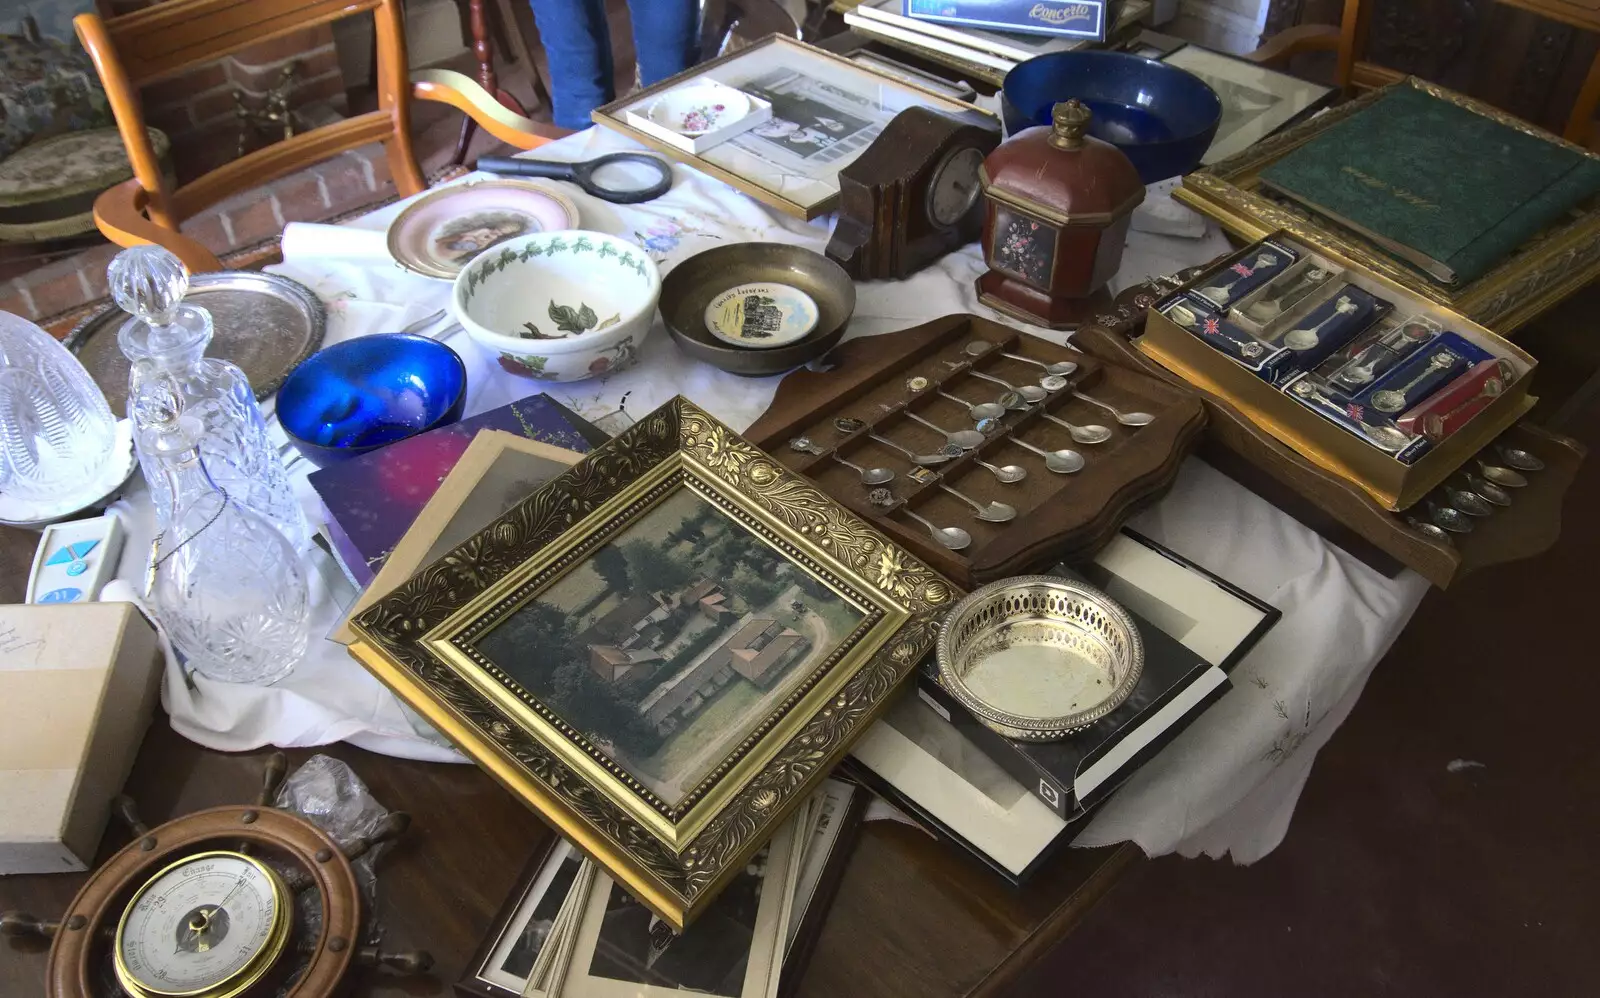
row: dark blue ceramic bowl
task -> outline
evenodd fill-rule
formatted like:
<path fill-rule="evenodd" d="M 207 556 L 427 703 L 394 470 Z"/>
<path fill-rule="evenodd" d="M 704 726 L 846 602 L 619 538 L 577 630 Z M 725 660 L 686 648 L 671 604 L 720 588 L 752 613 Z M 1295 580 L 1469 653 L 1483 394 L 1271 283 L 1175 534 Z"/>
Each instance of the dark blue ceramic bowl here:
<path fill-rule="evenodd" d="M 1089 133 L 1123 150 L 1146 185 L 1195 170 L 1215 135 L 1222 113 L 1221 100 L 1208 84 L 1185 70 L 1129 53 L 1098 51 L 1074 51 L 1048 54 L 1025 61 L 1011 70 L 1004 79 L 1002 111 L 1010 135 L 1030 126 L 1052 124 L 1053 105 L 1076 97 L 1094 111 Z"/>
<path fill-rule="evenodd" d="M 285 381 L 277 393 L 276 410 L 287 436 L 307 459 L 320 466 L 353 457 L 425 431 L 453 423 L 461 417 L 466 399 L 467 377 L 463 361 L 450 347 L 427 337 L 412 334 L 394 333 L 358 337 L 321 350 L 300 364 Z"/>

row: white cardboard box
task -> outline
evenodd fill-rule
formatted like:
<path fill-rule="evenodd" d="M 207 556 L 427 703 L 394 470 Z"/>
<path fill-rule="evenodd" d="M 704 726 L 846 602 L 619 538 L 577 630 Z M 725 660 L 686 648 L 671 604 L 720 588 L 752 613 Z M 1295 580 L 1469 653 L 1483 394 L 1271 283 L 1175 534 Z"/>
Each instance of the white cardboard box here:
<path fill-rule="evenodd" d="M 125 784 L 156 703 L 163 666 L 154 630 L 131 603 L 0 606 L 0 875 L 84 871 L 93 862 L 113 801 Z"/>

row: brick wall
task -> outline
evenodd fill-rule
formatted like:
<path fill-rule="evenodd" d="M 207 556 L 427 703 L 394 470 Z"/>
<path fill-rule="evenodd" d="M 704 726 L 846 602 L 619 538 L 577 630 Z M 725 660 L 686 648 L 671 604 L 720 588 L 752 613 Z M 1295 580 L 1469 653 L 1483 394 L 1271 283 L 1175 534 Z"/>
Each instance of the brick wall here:
<path fill-rule="evenodd" d="M 318 221 L 345 215 L 396 194 L 382 146 L 374 144 L 344 153 L 312 167 L 230 199 L 182 224 L 183 231 L 220 256 L 262 243 L 279 234 L 286 223 L 293 221 Z M 0 283 L 0 310 L 35 320 L 46 319 L 107 295 L 106 267 L 120 248 L 107 243 Z"/>
<path fill-rule="evenodd" d="M 330 26 L 322 25 L 254 46 L 174 78 L 158 81 L 140 89 L 147 123 L 167 133 L 173 144 L 173 160 L 179 183 L 184 183 L 235 158 L 241 124 L 235 112 L 234 92 L 242 92 L 247 107 L 261 108 L 266 94 L 277 84 L 283 67 L 294 62 L 296 69 L 289 102 L 292 110 L 323 117 L 331 111 L 341 116 L 347 111 L 346 84 L 341 73 Z M 252 148 L 268 137 L 253 138 Z"/>

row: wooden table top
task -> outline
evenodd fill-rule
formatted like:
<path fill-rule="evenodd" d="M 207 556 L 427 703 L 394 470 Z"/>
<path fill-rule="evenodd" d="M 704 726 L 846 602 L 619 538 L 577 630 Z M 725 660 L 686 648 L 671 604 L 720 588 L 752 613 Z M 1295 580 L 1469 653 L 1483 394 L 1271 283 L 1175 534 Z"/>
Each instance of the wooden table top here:
<path fill-rule="evenodd" d="M 1141 854 L 1136 847 L 1061 850 L 1019 891 L 960 851 L 904 824 L 876 820 L 863 829 L 798 994 L 807 998 L 998 996 L 1030 964 L 1054 947 Z M 342 745 L 289 752 L 291 768 L 319 750 L 348 762 L 384 806 L 412 814 L 411 829 L 378 864 L 378 911 L 386 950 L 428 949 L 436 959 L 434 972 L 419 979 L 364 970 L 352 995 L 391 998 L 449 995 L 527 860 L 552 831 L 539 819 L 474 766 L 414 762 L 385 757 Z M 203 749 L 174 732 L 159 713 L 144 741 L 126 788 L 150 826 L 202 808 L 254 800 L 267 753 L 225 754 Z M 0 910 L 20 910 L 51 920 L 65 910 L 85 874 L 0 877 Z M 18 998 L 42 994 L 48 946 L 45 940 L 10 938 L 0 941 L 0 995 Z M 20 600 L 37 535 L 0 527 L 0 601 Z M 130 840 L 128 831 L 114 818 L 101 845 L 102 859 Z"/>

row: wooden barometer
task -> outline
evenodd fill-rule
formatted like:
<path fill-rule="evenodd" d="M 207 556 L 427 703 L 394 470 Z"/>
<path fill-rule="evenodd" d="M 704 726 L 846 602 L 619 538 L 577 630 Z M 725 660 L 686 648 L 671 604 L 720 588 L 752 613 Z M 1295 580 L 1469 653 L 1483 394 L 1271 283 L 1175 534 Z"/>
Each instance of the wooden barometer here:
<path fill-rule="evenodd" d="M 379 843 L 399 836 L 410 823 L 404 812 L 391 812 L 376 831 L 343 847 L 311 821 L 269 805 L 286 771 L 286 758 L 278 752 L 269 758 L 259 799 L 254 805 L 214 807 L 150 828 L 140 821 L 130 798 L 119 797 L 115 809 L 134 834 L 133 840 L 90 875 L 59 922 L 47 922 L 16 912 L 0 913 L 0 934 L 52 937 L 46 975 L 46 998 L 324 998 L 340 992 L 353 966 L 385 965 L 406 973 L 424 973 L 433 962 L 426 952 L 386 954 L 362 943 L 362 895 L 351 863 Z"/>

